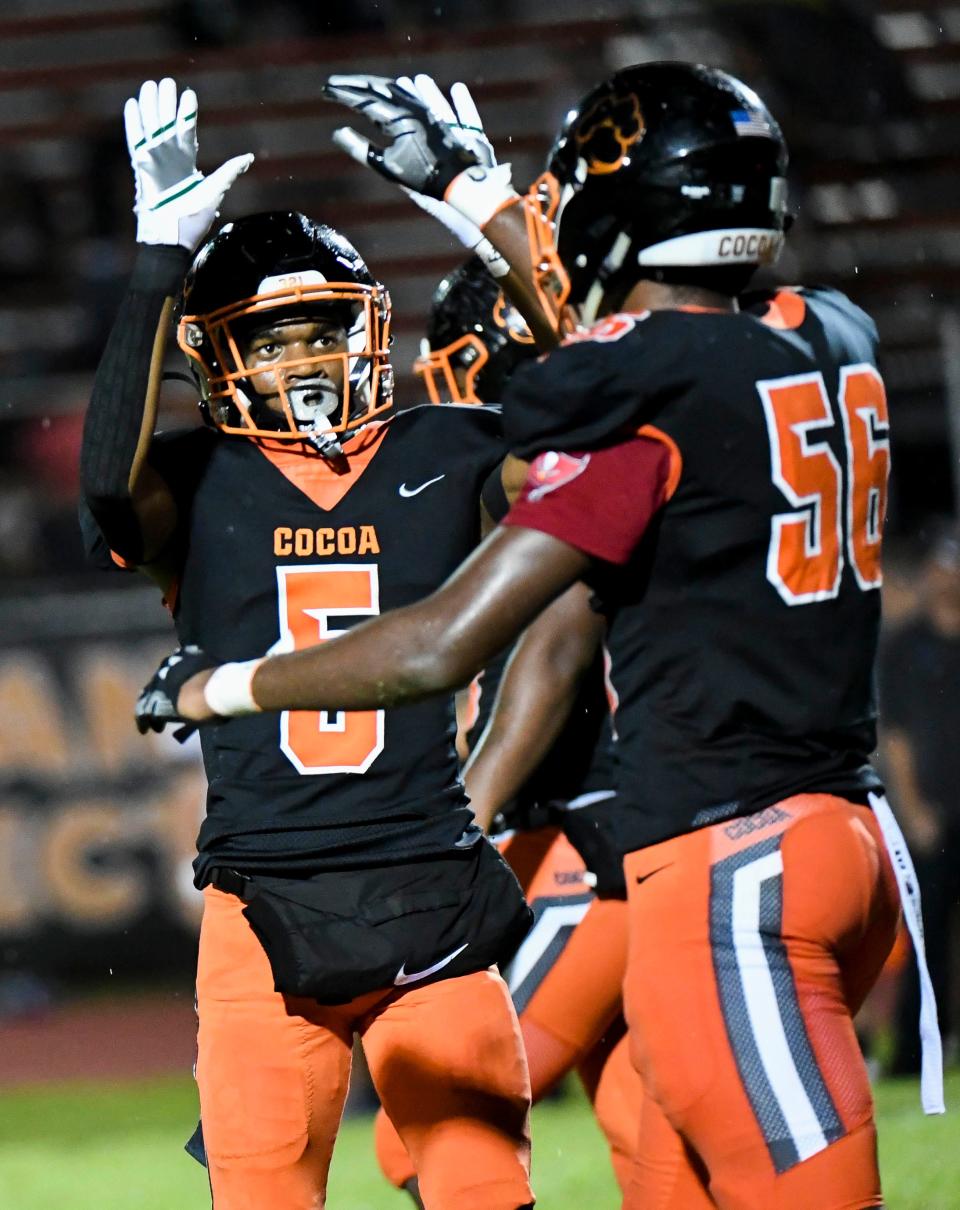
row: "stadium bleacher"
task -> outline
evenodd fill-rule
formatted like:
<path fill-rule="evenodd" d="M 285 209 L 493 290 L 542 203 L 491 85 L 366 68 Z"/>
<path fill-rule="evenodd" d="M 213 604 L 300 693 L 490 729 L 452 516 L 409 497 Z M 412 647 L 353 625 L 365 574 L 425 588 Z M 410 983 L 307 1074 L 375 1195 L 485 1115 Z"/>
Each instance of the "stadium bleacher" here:
<path fill-rule="evenodd" d="M 13 264 L 0 303 L 0 366 L 7 382 L 0 405 L 3 420 L 73 411 L 79 406 L 134 249 L 129 174 L 119 117 L 123 101 L 145 77 L 171 74 L 196 88 L 201 101 L 201 163 L 211 167 L 232 154 L 253 149 L 258 160 L 228 198 L 228 213 L 293 206 L 344 228 L 391 289 L 395 305 L 396 361 L 402 401 L 417 389 L 408 374 L 433 284 L 461 255 L 444 233 L 384 183 L 346 160 L 330 143 L 331 131 L 346 118 L 318 95 L 324 75 L 337 70 L 428 71 L 441 81 L 468 80 L 501 158 L 511 158 L 519 183 L 535 177 L 565 105 L 607 69 L 644 57 L 708 58 L 751 77 L 751 66 L 764 75 L 765 63 L 738 33 L 733 0 L 640 0 L 603 3 L 513 3 L 509 25 L 403 24 L 404 7 L 394 4 L 395 24 L 388 33 L 297 37 L 286 27 L 276 39 L 262 20 L 248 41 L 220 47 L 186 45 L 171 4 L 139 0 L 33 0 L 4 10 L 0 23 L 0 137 L 6 168 L 0 190 L 0 218 L 8 228 L 0 244 L 0 269 Z M 796 191 L 799 219 L 781 270 L 802 280 L 837 283 L 876 316 L 886 347 L 885 367 L 900 443 L 930 444 L 946 437 L 941 317 L 960 304 L 960 6 L 915 0 L 884 0 L 876 5 L 871 35 L 884 49 L 912 100 L 912 109 L 871 123 L 849 120 L 827 94 L 820 115 L 799 104 L 774 76 L 760 80 L 797 151 Z"/>

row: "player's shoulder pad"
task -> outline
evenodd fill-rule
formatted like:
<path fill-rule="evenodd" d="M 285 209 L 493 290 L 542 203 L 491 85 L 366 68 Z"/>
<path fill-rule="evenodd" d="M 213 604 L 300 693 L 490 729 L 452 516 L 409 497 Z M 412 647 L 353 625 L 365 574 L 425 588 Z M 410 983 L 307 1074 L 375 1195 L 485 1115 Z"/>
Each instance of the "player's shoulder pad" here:
<path fill-rule="evenodd" d="M 436 441 L 448 440 L 458 443 L 474 441 L 484 444 L 503 441 L 502 411 L 499 405 L 439 404 L 426 403 L 402 410 L 391 417 L 389 423 L 397 429 L 421 432 L 425 439 Z"/>
<path fill-rule="evenodd" d="M 567 338 L 563 345 L 535 361 L 520 366 L 512 377 L 503 396 L 504 424 L 509 447 L 519 458 L 528 459 L 545 450 L 583 450 L 598 447 L 653 419 L 660 403 L 693 379 L 695 360 L 688 357 L 689 329 L 686 316 L 677 310 L 610 315 L 588 329 Z"/>
<path fill-rule="evenodd" d="M 152 440 L 148 456 L 149 465 L 159 474 L 177 502 L 179 507 L 183 507 L 192 496 L 202 478 L 217 448 L 235 439 L 203 426 L 188 429 L 179 429 L 160 432 Z"/>
<path fill-rule="evenodd" d="M 494 431 L 499 427 L 502 410 L 498 404 L 490 404 L 422 403 L 399 411 L 390 418 L 389 423 L 395 424 L 410 423 L 447 426 L 470 425 L 477 425 L 483 430 Z"/>
<path fill-rule="evenodd" d="M 467 476 L 479 475 L 485 478 L 490 470 L 501 463 L 507 452 L 499 407 L 473 405 L 437 404 L 430 403 L 403 410 L 390 420 L 397 438 L 410 443 L 408 448 L 411 456 L 427 460 L 427 465 L 442 464 L 446 473 L 457 468 Z"/>
<path fill-rule="evenodd" d="M 206 426 L 196 426 L 189 428 L 181 428 L 158 431 L 154 436 L 151 443 L 151 449 L 161 450 L 165 453 L 187 453 L 194 454 L 206 451 L 214 447 L 217 442 L 226 439 L 223 435 Z"/>
<path fill-rule="evenodd" d="M 826 286 L 803 287 L 799 292 L 814 313 L 820 315 L 825 325 L 849 325 L 868 338 L 871 342 L 876 343 L 878 339 L 877 327 L 873 318 L 841 291 L 835 288 Z"/>
<path fill-rule="evenodd" d="M 207 460 L 219 444 L 231 439 L 205 426 L 162 431 L 155 434 L 152 440 L 148 457 L 150 464 L 165 478 L 192 477 Z"/>
<path fill-rule="evenodd" d="M 830 343 L 861 344 L 865 340 L 874 348 L 878 339 L 876 326 L 871 317 L 840 291 L 832 287 L 816 285 L 780 287 L 772 290 L 752 291 L 741 297 L 741 309 L 777 329 L 800 332 L 810 335 L 813 328 L 819 327 Z"/>

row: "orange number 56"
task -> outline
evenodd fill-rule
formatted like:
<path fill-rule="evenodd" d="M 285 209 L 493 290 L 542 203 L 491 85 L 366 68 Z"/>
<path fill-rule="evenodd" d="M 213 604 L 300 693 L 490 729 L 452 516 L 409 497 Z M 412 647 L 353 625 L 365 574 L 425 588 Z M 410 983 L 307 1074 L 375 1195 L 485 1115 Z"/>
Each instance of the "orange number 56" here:
<path fill-rule="evenodd" d="M 281 638 L 279 650 L 298 649 L 320 643 L 343 632 L 330 625 L 335 618 L 379 614 L 379 578 L 376 564 L 334 564 L 277 567 Z M 384 711 L 327 712 L 287 711 L 280 716 L 280 748 L 302 774 L 363 773 L 368 769 L 384 747 Z"/>
<path fill-rule="evenodd" d="M 882 380 L 873 365 L 859 364 L 841 369 L 838 394 L 846 451 L 846 494 L 843 471 L 823 432 L 835 426 L 835 418 L 822 374 L 818 372 L 757 383 L 770 439 L 772 478 L 792 509 L 773 516 L 766 575 L 787 605 L 797 605 L 832 599 L 838 595 L 846 556 L 859 586 L 863 591 L 881 586 L 880 552 L 890 462 L 887 403 Z"/>

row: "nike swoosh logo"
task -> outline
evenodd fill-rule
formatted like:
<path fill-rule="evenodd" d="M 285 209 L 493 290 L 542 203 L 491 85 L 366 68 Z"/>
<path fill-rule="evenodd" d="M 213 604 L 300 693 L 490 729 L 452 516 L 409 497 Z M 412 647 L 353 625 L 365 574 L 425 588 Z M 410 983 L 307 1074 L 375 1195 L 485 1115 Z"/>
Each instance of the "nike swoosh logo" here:
<path fill-rule="evenodd" d="M 638 876 L 635 880 L 637 884 L 641 884 L 654 875 L 669 867 L 671 863 L 669 863 L 662 867 L 658 867 L 655 869 L 642 876 Z"/>
<path fill-rule="evenodd" d="M 405 962 L 401 967 L 394 980 L 395 985 L 400 986 L 406 985 L 426 978 L 440 970 L 446 966 L 468 947 L 469 942 L 459 947 L 451 953 L 433 965 L 420 971 L 407 973 L 405 969 Z"/>
<path fill-rule="evenodd" d="M 404 482 L 399 486 L 399 496 L 406 498 L 415 496 L 430 486 L 440 481 L 445 478 L 445 474 L 442 474 L 412 489 L 408 488 Z"/>

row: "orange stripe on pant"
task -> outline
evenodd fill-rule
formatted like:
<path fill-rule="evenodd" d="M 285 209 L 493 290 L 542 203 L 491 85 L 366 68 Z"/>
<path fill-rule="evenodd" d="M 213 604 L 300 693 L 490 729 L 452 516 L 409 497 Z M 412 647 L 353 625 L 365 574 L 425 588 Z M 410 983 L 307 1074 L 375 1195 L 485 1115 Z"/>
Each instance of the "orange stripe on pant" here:
<path fill-rule="evenodd" d="M 627 948 L 627 903 L 617 900 L 596 900 L 584 879 L 583 860 L 562 834 L 553 828 L 513 834 L 499 848 L 518 878 L 535 913 L 535 924 L 506 974 L 516 1001 L 530 1070 L 532 1095 L 535 1103 L 571 1070 L 577 1069 L 611 1149 L 611 1160 L 622 1188 L 632 1169 L 641 1096 L 640 1081 L 630 1061 L 622 1015 L 622 988 Z M 377 1157 L 385 1177 L 399 1189 L 412 1180 L 418 1171 L 382 1109 L 376 1118 L 375 1137 Z"/>
<path fill-rule="evenodd" d="M 636 1169 L 623 1206 L 628 1210 L 858 1210 L 881 1204 L 871 1092 L 851 1020 L 891 950 L 899 914 L 897 885 L 872 811 L 829 795 L 797 795 L 750 817 L 720 824 L 635 852 L 625 860 L 630 916 L 630 943 L 625 990 L 633 1060 L 643 1078 L 644 1095 Z"/>
<path fill-rule="evenodd" d="M 244 917 L 242 901 L 208 886 L 201 932 L 197 987 L 199 1022 L 197 1076 L 208 1165 L 216 1210 L 320 1210 L 324 1205 L 328 1168 L 347 1090 L 353 1035 L 360 1034 L 375 1086 L 421 1173 L 421 1193 L 428 1210 L 515 1210 L 532 1202 L 529 1180 L 529 1081 L 516 1018 L 504 981 L 491 969 L 417 988 L 376 991 L 342 1006 L 330 1007 L 275 992 L 268 959 Z"/>

